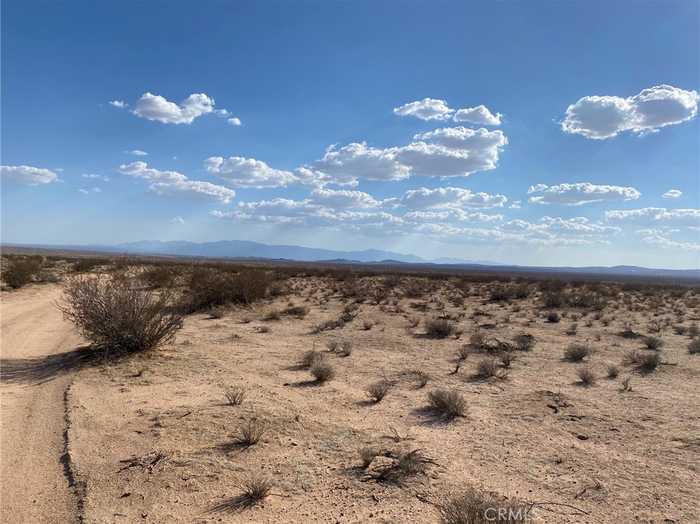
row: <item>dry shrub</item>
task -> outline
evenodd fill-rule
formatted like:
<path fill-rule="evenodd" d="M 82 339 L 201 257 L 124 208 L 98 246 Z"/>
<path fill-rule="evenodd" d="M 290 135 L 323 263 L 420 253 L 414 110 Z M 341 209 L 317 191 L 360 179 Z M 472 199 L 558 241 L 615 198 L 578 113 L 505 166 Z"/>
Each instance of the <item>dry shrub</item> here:
<path fill-rule="evenodd" d="M 331 364 L 324 359 L 320 360 L 316 360 L 311 366 L 309 370 L 312 375 L 319 384 L 322 384 L 333 379 L 335 376 L 335 371 Z"/>
<path fill-rule="evenodd" d="M 588 387 L 594 385 L 596 380 L 596 376 L 590 368 L 585 367 L 578 369 L 577 374 L 582 385 Z"/>
<path fill-rule="evenodd" d="M 572 362 L 579 362 L 590 355 L 591 355 L 592 351 L 590 347 L 584 344 L 575 343 L 570 345 L 565 349 L 564 356 L 565 360 Z"/>
<path fill-rule="evenodd" d="M 619 373 L 619 369 L 617 366 L 613 365 L 609 365 L 607 369 L 607 377 L 610 379 L 614 379 L 618 377 Z"/>
<path fill-rule="evenodd" d="M 374 459 L 378 456 L 384 454 L 384 450 L 380 448 L 374 447 L 365 447 L 360 449 L 359 453 L 362 464 L 362 468 L 365 469 L 369 467 Z"/>
<path fill-rule="evenodd" d="M 265 321 L 277 321 L 281 320 L 281 313 L 279 310 L 275 309 L 270 309 L 272 310 L 267 311 L 263 317 L 264 322 Z"/>
<path fill-rule="evenodd" d="M 625 355 L 624 362 L 627 365 L 635 366 L 638 370 L 644 373 L 650 373 L 656 370 L 661 362 L 660 352 L 642 352 L 634 350 Z"/>
<path fill-rule="evenodd" d="M 454 390 L 436 389 L 428 393 L 428 399 L 430 408 L 448 420 L 465 416 L 466 412 L 466 402 L 462 394 Z"/>
<path fill-rule="evenodd" d="M 238 499 L 237 506 L 241 507 L 246 506 L 253 506 L 263 500 L 270 495 L 273 485 L 271 481 L 265 477 L 256 475 L 244 481 L 241 486 L 243 493 Z"/>
<path fill-rule="evenodd" d="M 412 370 L 407 373 L 416 383 L 416 388 L 419 389 L 425 387 L 430 380 L 430 375 L 422 370 Z"/>
<path fill-rule="evenodd" d="M 535 337 L 530 334 L 524 333 L 517 335 L 514 339 L 515 346 L 517 350 L 524 351 L 530 351 L 534 347 L 535 343 Z"/>
<path fill-rule="evenodd" d="M 325 360 L 325 356 L 320 352 L 313 349 L 305 352 L 302 356 L 299 362 L 299 367 L 306 369 L 310 368 L 318 361 Z"/>
<path fill-rule="evenodd" d="M 305 306 L 298 306 L 292 305 L 285 308 L 282 312 L 283 315 L 299 318 L 303 318 L 309 313 L 309 308 Z"/>
<path fill-rule="evenodd" d="M 552 311 L 548 313 L 546 318 L 547 322 L 552 323 L 558 323 L 560 320 L 560 316 L 557 312 L 553 311 Z"/>
<path fill-rule="evenodd" d="M 160 288 L 171 287 L 174 285 L 177 275 L 175 268 L 166 266 L 153 266 L 148 268 L 139 275 L 139 278 L 147 285 L 153 288 Z"/>
<path fill-rule="evenodd" d="M 239 273 L 231 273 L 208 268 L 198 267 L 191 272 L 187 289 L 183 298 L 183 305 L 185 310 L 190 313 L 205 310 L 215 306 L 233 303 L 238 304 L 250 304 L 265 297 L 270 283 L 270 277 L 263 270 L 244 270 Z"/>
<path fill-rule="evenodd" d="M 235 443 L 247 447 L 257 444 L 265 433 L 267 428 L 263 422 L 257 419 L 249 419 L 238 428 L 238 432 L 235 439 Z"/>
<path fill-rule="evenodd" d="M 482 379 L 486 379 L 494 377 L 498 375 L 498 368 L 495 358 L 485 358 L 478 362 L 474 377 Z"/>
<path fill-rule="evenodd" d="M 434 318 L 425 322 L 426 335 L 430 338 L 441 339 L 447 338 L 455 333 L 456 327 L 454 323 L 446 319 Z"/>
<path fill-rule="evenodd" d="M 663 346 L 663 340 L 657 337 L 652 336 L 644 337 L 643 342 L 646 348 L 652 350 L 660 350 Z"/>
<path fill-rule="evenodd" d="M 233 406 L 237 406 L 241 405 L 245 397 L 246 391 L 243 387 L 230 387 L 225 391 L 225 395 L 229 405 Z"/>
<path fill-rule="evenodd" d="M 379 468 L 373 476 L 374 479 L 380 482 L 391 482 L 397 484 L 402 484 L 407 478 L 426 473 L 429 466 L 436 463 L 424 454 L 421 450 L 417 449 L 405 452 L 389 453 L 392 462 Z"/>
<path fill-rule="evenodd" d="M 500 500 L 491 495 L 471 489 L 452 497 L 441 505 L 442 520 L 443 524 L 510 524 L 530 522 L 529 512 L 531 507 L 522 503 Z"/>
<path fill-rule="evenodd" d="M 700 354 L 700 338 L 697 338 L 693 340 L 688 344 L 688 352 L 691 354 Z"/>
<path fill-rule="evenodd" d="M 112 353 L 129 353 L 150 350 L 172 340 L 175 334 L 182 326 L 182 316 L 172 307 L 173 299 L 169 292 L 156 293 L 133 288 L 128 280 L 105 277 L 76 277 L 68 282 L 65 287 L 63 301 L 59 306 L 65 317 L 74 323 L 82 335 L 103 351 Z"/>
<path fill-rule="evenodd" d="M 31 282 L 37 273 L 41 270 L 42 264 L 42 257 L 28 257 L 26 258 L 15 258 L 7 262 L 3 258 L 2 276 L 3 280 L 12 288 L 17 289 Z"/>
<path fill-rule="evenodd" d="M 383 379 L 368 386 L 366 391 L 372 400 L 376 403 L 380 402 L 386 395 L 393 386 L 393 384 L 390 380 Z"/>

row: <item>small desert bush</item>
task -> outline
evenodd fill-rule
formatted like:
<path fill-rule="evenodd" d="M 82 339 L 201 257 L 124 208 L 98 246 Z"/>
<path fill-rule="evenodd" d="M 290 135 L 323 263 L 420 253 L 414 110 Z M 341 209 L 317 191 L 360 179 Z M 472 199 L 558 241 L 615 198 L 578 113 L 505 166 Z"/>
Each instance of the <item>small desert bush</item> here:
<path fill-rule="evenodd" d="M 335 376 L 335 371 L 331 364 L 322 358 L 321 360 L 316 360 L 311 366 L 309 370 L 312 375 L 319 384 L 322 384 L 333 379 Z"/>
<path fill-rule="evenodd" d="M 245 270 L 238 273 L 233 273 L 200 267 L 194 269 L 190 275 L 188 285 L 183 297 L 183 308 L 190 313 L 209 309 L 213 306 L 228 304 L 250 304 L 265 297 L 270 283 L 270 278 L 264 270 Z"/>
<path fill-rule="evenodd" d="M 243 387 L 229 387 L 225 392 L 225 396 L 230 406 L 237 406 L 241 405 L 245 397 L 246 391 Z"/>
<path fill-rule="evenodd" d="M 380 402 L 386 395 L 389 392 L 393 385 L 389 380 L 383 379 L 372 384 L 367 387 L 367 393 L 372 400 L 376 403 Z"/>
<path fill-rule="evenodd" d="M 240 503 L 246 506 L 253 506 L 263 500 L 270 495 L 273 485 L 271 481 L 265 477 L 257 475 L 254 475 L 242 483 L 241 488 L 243 492 L 241 496 L 239 497 Z"/>
<path fill-rule="evenodd" d="M 365 447 L 360 449 L 359 454 L 363 469 L 368 468 L 376 457 L 381 455 L 385 452 L 381 448 L 375 447 Z"/>
<path fill-rule="evenodd" d="M 479 492 L 473 489 L 469 489 L 463 493 L 453 496 L 440 506 L 441 510 L 442 524 L 513 524 L 530 522 L 529 512 L 531 508 L 525 504 L 497 499 L 490 495 Z"/>
<path fill-rule="evenodd" d="M 507 369 L 511 367 L 512 363 L 515 359 L 515 355 L 509 352 L 502 352 L 499 356 L 499 358 L 501 362 L 502 367 Z"/>
<path fill-rule="evenodd" d="M 390 457 L 393 459 L 391 463 L 381 467 L 373 477 L 376 480 L 380 482 L 391 482 L 396 484 L 400 484 L 409 477 L 413 477 L 427 472 L 428 467 L 436 462 L 427 457 L 421 450 L 417 449 L 405 452 L 399 452 Z"/>
<path fill-rule="evenodd" d="M 587 367 L 582 368 L 578 368 L 577 375 L 579 378 L 579 380 L 582 385 L 587 387 L 591 386 L 595 384 L 596 379 L 595 375 L 591 369 Z"/>
<path fill-rule="evenodd" d="M 560 320 L 560 316 L 557 312 L 553 311 L 552 311 L 548 313 L 546 318 L 547 322 L 554 323 L 558 323 Z"/>
<path fill-rule="evenodd" d="M 3 258 L 2 276 L 3 280 L 12 288 L 17 289 L 31 282 L 41 269 L 42 261 L 42 257 L 29 257 L 25 258 L 15 258 L 7 262 Z"/>
<path fill-rule="evenodd" d="M 486 379 L 494 377 L 498 374 L 498 368 L 495 358 L 484 358 L 477 363 L 477 366 L 474 377 L 482 379 Z"/>
<path fill-rule="evenodd" d="M 634 350 L 625 355 L 624 364 L 634 366 L 640 371 L 646 373 L 650 373 L 654 371 L 661 362 L 660 352 L 642 352 Z"/>
<path fill-rule="evenodd" d="M 141 273 L 139 277 L 145 284 L 153 288 L 161 288 L 170 287 L 174 285 L 177 276 L 177 272 L 174 268 L 163 265 L 161 266 L 153 266 L 148 268 Z"/>
<path fill-rule="evenodd" d="M 75 263 L 73 267 L 74 271 L 80 273 L 90 272 L 98 266 L 106 264 L 107 261 L 102 259 L 88 258 L 79 258 Z"/>
<path fill-rule="evenodd" d="M 521 351 L 530 351 L 534 347 L 535 343 L 535 337 L 530 334 L 523 333 L 518 335 L 514 338 L 515 348 Z"/>
<path fill-rule="evenodd" d="M 105 277 L 75 277 L 65 285 L 63 301 L 59 306 L 65 317 L 74 323 L 82 335 L 105 353 L 129 353 L 149 350 L 172 340 L 175 334 L 182 326 L 182 317 L 173 307 L 173 298 L 169 292 L 156 293 L 133 288 L 128 280 Z"/>
<path fill-rule="evenodd" d="M 660 350 L 663 345 L 663 340 L 657 337 L 652 336 L 644 337 L 643 342 L 646 348 L 652 350 Z"/>
<path fill-rule="evenodd" d="M 619 373 L 619 369 L 617 366 L 613 365 L 609 365 L 607 369 L 607 377 L 610 379 L 614 379 L 618 377 Z"/>
<path fill-rule="evenodd" d="M 691 354 L 700 354 L 700 338 L 697 338 L 693 340 L 688 344 L 688 352 Z"/>
<path fill-rule="evenodd" d="M 263 317 L 264 322 L 265 321 L 277 321 L 281 320 L 281 312 L 276 309 L 272 309 L 267 311 Z"/>
<path fill-rule="evenodd" d="M 590 347 L 584 344 L 575 343 L 569 345 L 564 352 L 564 356 L 565 360 L 572 362 L 580 362 L 585 358 L 591 355 L 592 351 Z"/>
<path fill-rule="evenodd" d="M 309 308 L 305 306 L 298 306 L 292 305 L 285 308 L 282 312 L 282 314 L 298 318 L 303 318 L 309 313 Z"/>
<path fill-rule="evenodd" d="M 416 383 L 416 388 L 419 389 L 425 387 L 430 380 L 430 375 L 422 370 L 414 370 L 407 373 Z"/>
<path fill-rule="evenodd" d="M 236 444 L 243 446 L 251 446 L 257 444 L 265 433 L 267 428 L 263 422 L 257 419 L 249 419 L 239 426 L 235 440 Z"/>
<path fill-rule="evenodd" d="M 628 392 L 632 391 L 631 378 L 630 376 L 624 378 L 621 382 L 621 386 L 620 391 L 624 392 Z"/>
<path fill-rule="evenodd" d="M 438 389 L 429 392 L 428 397 L 429 405 L 431 409 L 442 416 L 447 420 L 451 420 L 457 417 L 463 417 L 466 413 L 466 401 L 459 391 L 452 390 Z"/>
<path fill-rule="evenodd" d="M 318 361 L 326 360 L 324 356 L 321 352 L 311 349 L 313 350 L 306 351 L 302 356 L 299 362 L 299 367 L 306 369 L 310 368 Z"/>
<path fill-rule="evenodd" d="M 434 318 L 426 321 L 425 324 L 426 334 L 429 338 L 440 339 L 446 338 L 454 334 L 456 329 L 454 323 L 446 319 Z"/>

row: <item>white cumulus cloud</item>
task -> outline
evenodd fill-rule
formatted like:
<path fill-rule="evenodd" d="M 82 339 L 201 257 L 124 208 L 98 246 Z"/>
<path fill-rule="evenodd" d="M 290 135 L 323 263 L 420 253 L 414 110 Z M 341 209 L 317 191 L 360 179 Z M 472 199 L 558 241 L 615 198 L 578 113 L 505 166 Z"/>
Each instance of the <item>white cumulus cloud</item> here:
<path fill-rule="evenodd" d="M 681 197 L 683 193 L 679 190 L 677 189 L 670 189 L 662 195 L 662 198 L 667 199 L 675 199 Z"/>
<path fill-rule="evenodd" d="M 498 194 L 494 195 L 482 192 L 475 193 L 468 189 L 452 187 L 442 187 L 434 189 L 422 188 L 406 191 L 400 200 L 401 204 L 411 209 L 442 208 L 448 207 L 461 208 L 487 208 L 502 207 L 507 202 L 507 198 L 503 195 Z"/>
<path fill-rule="evenodd" d="M 52 183 L 58 181 L 58 177 L 55 172 L 48 169 L 24 165 L 14 166 L 2 165 L 0 168 L 0 175 L 2 175 L 2 180 L 12 182 L 33 186 Z"/>
<path fill-rule="evenodd" d="M 700 226 L 700 209 L 696 208 L 677 209 L 657 208 L 644 208 L 625 210 L 614 210 L 606 211 L 605 215 L 606 221 L 633 224 L 651 227 L 659 227 L 666 226 L 671 227 L 696 226 Z"/>
<path fill-rule="evenodd" d="M 236 187 L 267 188 L 287 186 L 297 181 L 297 177 L 289 171 L 274 169 L 264 162 L 256 159 L 235 156 L 230 158 L 216 157 L 210 157 L 205 160 L 205 166 L 207 171 L 221 178 L 229 185 Z"/>
<path fill-rule="evenodd" d="M 132 112 L 137 116 L 150 120 L 168 124 L 190 124 L 198 117 L 215 111 L 214 107 L 215 103 L 214 99 L 203 93 L 195 93 L 190 95 L 179 104 L 168 100 L 162 96 L 146 92 L 141 97 L 136 103 Z"/>
<path fill-rule="evenodd" d="M 149 184 L 149 189 L 159 195 L 169 195 L 184 194 L 210 198 L 226 204 L 230 202 L 235 196 L 235 191 L 226 187 L 203 181 L 190 180 L 187 176 L 175 171 L 163 171 L 148 167 L 147 163 L 140 161 L 120 165 L 119 172 L 126 175 L 147 180 Z"/>
<path fill-rule="evenodd" d="M 148 156 L 148 153 L 142 150 L 136 149 L 132 150 L 130 150 L 124 151 L 125 154 L 129 154 L 135 156 Z"/>
<path fill-rule="evenodd" d="M 625 98 L 617 96 L 585 96 L 567 108 L 561 127 L 565 133 L 578 134 L 590 139 L 607 139 L 626 131 L 637 133 L 653 132 L 667 126 L 681 123 L 694 118 L 697 114 L 699 97 L 697 91 L 689 91 L 667 85 L 659 85 L 642 91 L 637 95 Z"/>
<path fill-rule="evenodd" d="M 529 187 L 528 194 L 536 195 L 529 198 L 529 202 L 540 204 L 559 204 L 575 206 L 599 202 L 636 200 L 642 195 L 637 189 L 631 187 L 608 185 L 599 185 L 588 183 L 565 183 L 551 186 L 540 184 Z"/>
<path fill-rule="evenodd" d="M 232 117 L 227 119 L 227 123 L 233 126 L 241 126 L 242 124 L 240 118 L 236 117 Z"/>
<path fill-rule="evenodd" d="M 424 99 L 408 103 L 393 109 L 394 114 L 401 116 L 412 116 L 426 121 L 433 120 L 448 120 L 455 110 L 449 108 L 447 104 L 444 100 L 429 98 Z"/>
<path fill-rule="evenodd" d="M 116 107 L 122 109 L 128 107 L 129 104 L 121 100 L 113 100 L 108 103 L 114 107 Z"/>
<path fill-rule="evenodd" d="M 481 125 L 497 126 L 501 125 L 501 114 L 499 113 L 493 114 L 485 105 L 479 105 L 479 106 L 468 108 L 463 108 L 456 111 L 453 118 L 457 122 L 468 122 Z"/>

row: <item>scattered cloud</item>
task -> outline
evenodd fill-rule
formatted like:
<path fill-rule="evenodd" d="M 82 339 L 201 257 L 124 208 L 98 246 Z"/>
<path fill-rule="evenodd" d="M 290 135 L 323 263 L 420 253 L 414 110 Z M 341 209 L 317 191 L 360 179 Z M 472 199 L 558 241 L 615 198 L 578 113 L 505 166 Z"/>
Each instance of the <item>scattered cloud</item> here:
<path fill-rule="evenodd" d="M 135 156 L 148 156 L 148 153 L 142 150 L 136 149 L 132 150 L 128 150 L 124 151 L 125 154 L 129 154 Z"/>
<path fill-rule="evenodd" d="M 297 177 L 289 171 L 274 169 L 264 162 L 254 159 L 234 156 L 226 159 L 222 157 L 209 157 L 204 161 L 207 171 L 221 178 L 229 185 L 233 187 L 268 188 L 285 187 L 298 181 Z"/>
<path fill-rule="evenodd" d="M 436 120 L 448 120 L 455 110 L 449 108 L 447 104 L 444 100 L 429 98 L 425 98 L 421 100 L 408 103 L 393 109 L 394 114 L 401 116 L 412 116 L 425 121 Z"/>
<path fill-rule="evenodd" d="M 442 187 L 434 189 L 423 188 L 413 190 L 409 190 L 401 197 L 400 202 L 402 205 L 410 209 L 443 208 L 447 207 L 458 208 L 486 208 L 503 207 L 508 199 L 503 195 L 498 194 L 494 195 L 482 192 L 474 193 L 471 190 L 453 187 Z"/>
<path fill-rule="evenodd" d="M 24 165 L 15 166 L 1 165 L 0 172 L 3 181 L 11 182 L 33 186 L 58 182 L 58 177 L 55 172 L 48 169 Z"/>
<path fill-rule="evenodd" d="M 185 222 L 185 220 L 180 216 L 174 216 L 170 221 L 171 223 L 176 224 L 184 224 Z"/>
<path fill-rule="evenodd" d="M 232 117 L 227 119 L 227 123 L 233 126 L 241 126 L 242 124 L 241 120 L 237 117 Z"/>
<path fill-rule="evenodd" d="M 479 105 L 479 106 L 468 108 L 463 108 L 456 111 L 453 118 L 455 122 L 468 122 L 481 125 L 497 126 L 501 125 L 501 119 L 502 115 L 499 113 L 493 114 L 485 105 Z"/>
<path fill-rule="evenodd" d="M 606 139 L 614 137 L 623 132 L 643 133 L 654 132 L 664 127 L 681 123 L 694 118 L 697 114 L 699 97 L 697 91 L 688 91 L 668 85 L 659 85 L 642 91 L 635 96 L 624 98 L 616 96 L 585 96 L 567 108 L 561 127 L 565 133 L 578 134 L 590 139 Z"/>
<path fill-rule="evenodd" d="M 311 194 L 311 199 L 314 203 L 336 209 L 359 208 L 376 208 L 382 204 L 369 194 L 361 191 L 349 190 L 337 190 L 321 188 L 314 190 Z"/>
<path fill-rule="evenodd" d="M 128 164 L 124 164 L 119 167 L 119 172 L 126 175 L 147 180 L 149 184 L 149 189 L 159 195 L 166 195 L 185 194 L 211 198 L 225 204 L 229 203 L 235 196 L 235 191 L 226 187 L 203 181 L 190 180 L 187 176 L 175 171 L 162 171 L 149 167 L 145 162 L 137 161 Z"/>
<path fill-rule="evenodd" d="M 588 183 L 565 183 L 551 186 L 543 184 L 538 184 L 529 188 L 527 193 L 537 195 L 529 197 L 529 202 L 539 204 L 559 204 L 571 206 L 576 206 L 599 202 L 624 201 L 635 200 L 642 196 L 640 192 L 632 187 L 605 185 L 599 185 Z"/>
<path fill-rule="evenodd" d="M 675 199 L 681 197 L 683 193 L 679 190 L 677 189 L 670 189 L 662 195 L 662 198 L 667 199 Z"/>
<path fill-rule="evenodd" d="M 700 226 L 700 209 L 694 208 L 684 209 L 650 208 L 644 208 L 625 210 L 614 210 L 606 211 L 605 216 L 606 220 L 610 222 L 614 222 L 639 225 L 651 227 L 658 227 L 667 226 L 671 227 L 696 226 Z"/>
<path fill-rule="evenodd" d="M 82 177 L 88 179 L 99 180 L 105 182 L 109 182 L 110 178 L 106 176 L 97 174 L 83 174 Z"/>
<path fill-rule="evenodd" d="M 111 100 L 113 101 L 109 101 L 109 104 L 115 107 L 122 109 L 127 108 L 129 104 L 121 100 Z"/>
<path fill-rule="evenodd" d="M 215 113 L 222 117 L 222 112 L 227 117 L 229 113 L 225 110 L 214 110 L 215 103 L 214 99 L 203 93 L 195 93 L 190 95 L 179 104 L 168 100 L 162 96 L 146 92 L 141 97 L 136 103 L 132 113 L 139 117 L 167 124 L 191 124 L 196 118 L 209 113 Z"/>
<path fill-rule="evenodd" d="M 341 183 L 346 183 L 359 179 L 379 181 L 394 181 L 408 178 L 410 169 L 406 166 L 397 161 L 395 151 L 391 149 L 380 149 L 368 147 L 366 142 L 352 143 L 339 148 L 334 145 L 328 147 L 323 157 L 312 165 L 313 170 L 321 172 L 332 180 Z"/>
<path fill-rule="evenodd" d="M 91 193 L 100 193 L 102 192 L 101 188 L 97 187 L 92 187 L 94 188 L 82 188 L 78 190 L 81 193 L 87 195 Z"/>

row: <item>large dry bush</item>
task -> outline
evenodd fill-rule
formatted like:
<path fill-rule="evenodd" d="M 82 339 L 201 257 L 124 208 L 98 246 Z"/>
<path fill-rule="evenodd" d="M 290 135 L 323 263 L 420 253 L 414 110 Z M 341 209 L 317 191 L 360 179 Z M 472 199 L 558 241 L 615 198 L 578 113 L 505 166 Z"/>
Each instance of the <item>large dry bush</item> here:
<path fill-rule="evenodd" d="M 232 303 L 249 304 L 265 297 L 271 281 L 270 277 L 265 271 L 250 269 L 235 273 L 202 267 L 195 269 L 191 272 L 188 285 L 183 297 L 183 303 L 185 311 L 192 312 L 207 310 L 212 307 Z"/>
<path fill-rule="evenodd" d="M 25 258 L 14 258 L 8 261 L 3 260 L 2 275 L 3 280 L 11 287 L 17 289 L 31 282 L 36 274 L 39 272 L 42 266 L 42 257 L 27 257 Z"/>
<path fill-rule="evenodd" d="M 149 350 L 172 340 L 176 331 L 182 327 L 182 316 L 173 309 L 173 296 L 168 292 L 158 293 L 136 289 L 127 279 L 108 277 L 75 277 L 66 284 L 63 300 L 58 306 L 68 320 L 73 322 L 84 337 L 89 340 L 98 348 L 111 355 L 137 352 Z"/>

